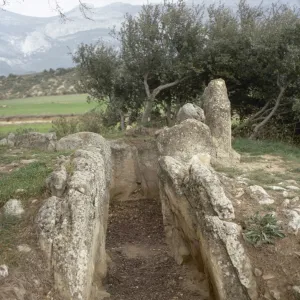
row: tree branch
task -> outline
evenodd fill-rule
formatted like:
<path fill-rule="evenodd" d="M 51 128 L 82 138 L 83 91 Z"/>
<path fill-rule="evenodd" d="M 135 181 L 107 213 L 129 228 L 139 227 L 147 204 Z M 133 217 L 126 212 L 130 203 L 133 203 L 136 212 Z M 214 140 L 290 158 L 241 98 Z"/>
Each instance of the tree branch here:
<path fill-rule="evenodd" d="M 237 133 L 240 130 L 253 122 L 255 122 L 257 117 L 258 117 L 265 112 L 270 103 L 270 99 L 264 106 L 264 107 L 257 112 L 246 121 L 242 123 L 242 124 L 238 126 L 233 130 L 233 134 Z"/>
<path fill-rule="evenodd" d="M 251 136 L 250 137 L 251 139 L 255 139 L 256 138 L 259 131 L 266 123 L 270 120 L 277 110 L 279 106 L 283 96 L 286 89 L 286 87 L 282 86 L 279 84 L 279 80 L 277 80 L 277 83 L 280 87 L 280 92 L 276 100 L 275 105 L 269 114 L 263 121 L 256 125 Z"/>
<path fill-rule="evenodd" d="M 144 76 L 144 82 L 143 80 L 146 93 L 148 99 L 149 98 L 151 97 L 151 94 L 148 82 L 148 74 L 147 72 Z"/>
<path fill-rule="evenodd" d="M 166 89 L 174 86 L 187 79 L 189 77 L 184 77 L 184 78 L 177 80 L 173 82 L 158 86 L 158 87 L 153 90 L 152 94 L 154 98 L 162 91 Z"/>

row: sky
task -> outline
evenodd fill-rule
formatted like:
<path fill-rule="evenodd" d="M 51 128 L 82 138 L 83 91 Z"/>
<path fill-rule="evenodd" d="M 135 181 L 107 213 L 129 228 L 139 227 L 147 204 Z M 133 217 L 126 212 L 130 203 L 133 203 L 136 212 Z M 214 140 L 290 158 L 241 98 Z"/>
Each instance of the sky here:
<path fill-rule="evenodd" d="M 45 17 L 54 16 L 58 14 L 54 11 L 55 5 L 55 0 L 9 0 L 9 4 L 5 8 L 6 10 L 21 14 L 30 16 Z M 147 3 L 147 0 L 83 0 L 84 3 L 92 4 L 97 7 L 104 6 L 111 3 L 118 2 L 123 2 L 133 4 L 142 4 Z M 58 0 L 59 5 L 61 6 L 64 11 L 68 11 L 72 9 L 79 4 L 78 0 Z M 159 3 L 163 0 L 151 0 L 152 3 Z"/>

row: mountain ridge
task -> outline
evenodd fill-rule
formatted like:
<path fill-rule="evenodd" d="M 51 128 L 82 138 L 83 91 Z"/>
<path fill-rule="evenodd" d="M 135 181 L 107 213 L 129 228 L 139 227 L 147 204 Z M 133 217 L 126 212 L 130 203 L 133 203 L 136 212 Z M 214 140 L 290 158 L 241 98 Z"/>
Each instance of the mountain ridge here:
<path fill-rule="evenodd" d="M 0 11 L 0 75 L 17 74 L 23 74 L 42 71 L 51 68 L 68 68 L 73 66 L 72 59 L 69 53 L 75 51 L 80 43 L 94 43 L 100 39 L 114 46 L 118 43 L 109 36 L 110 29 L 114 27 L 119 28 L 123 20 L 126 13 L 136 15 L 143 6 L 120 2 L 116 2 L 102 7 L 93 7 L 89 14 L 93 21 L 84 18 L 78 6 L 66 13 L 67 21 L 63 23 L 59 17 L 37 17 L 21 15 L 7 10 Z M 231 0 L 225 4 L 231 7 L 235 7 L 237 1 Z M 300 0 L 290 0 L 289 5 L 300 5 Z M 189 0 L 188 4 L 195 3 L 202 3 L 202 0 Z M 255 5 L 259 4 L 261 0 L 252 0 L 251 3 Z M 264 5 L 269 5 L 273 0 L 267 0 Z M 211 1 L 207 0 L 207 4 L 211 4 Z"/>

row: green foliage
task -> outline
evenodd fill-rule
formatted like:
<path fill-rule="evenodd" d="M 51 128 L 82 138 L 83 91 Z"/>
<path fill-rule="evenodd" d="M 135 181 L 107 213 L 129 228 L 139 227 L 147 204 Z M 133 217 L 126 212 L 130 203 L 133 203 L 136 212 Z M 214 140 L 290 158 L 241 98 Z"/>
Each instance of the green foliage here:
<path fill-rule="evenodd" d="M 100 134 L 103 133 L 104 129 L 103 122 L 103 112 L 95 111 L 91 111 L 93 112 L 89 112 L 83 115 L 80 119 L 81 124 L 80 125 L 80 130 L 83 131 L 92 132 Z"/>
<path fill-rule="evenodd" d="M 74 118 L 60 117 L 52 122 L 52 129 L 55 133 L 56 132 L 57 137 L 59 138 L 75 133 L 79 131 L 79 120 L 78 118 Z"/>
<path fill-rule="evenodd" d="M 52 168 L 43 162 L 35 162 L 10 173 L 5 173 L 1 175 L 0 180 L 0 207 L 5 204 L 6 201 L 16 196 L 16 189 L 24 189 L 24 193 L 17 196 L 27 199 L 31 197 L 37 197 L 43 193 L 45 189 L 45 180 L 48 175 L 52 172 Z"/>
<path fill-rule="evenodd" d="M 26 127 L 28 128 L 20 128 L 16 129 L 15 134 L 17 135 L 21 135 L 26 134 L 31 132 L 35 132 L 37 130 L 31 127 Z"/>
<path fill-rule="evenodd" d="M 258 213 L 254 214 L 256 215 L 251 216 L 248 220 L 245 225 L 246 229 L 244 231 L 244 236 L 245 240 L 254 245 L 259 246 L 265 244 L 273 244 L 276 238 L 284 238 L 285 236 L 277 222 L 276 217 L 270 213 L 262 216 Z"/>

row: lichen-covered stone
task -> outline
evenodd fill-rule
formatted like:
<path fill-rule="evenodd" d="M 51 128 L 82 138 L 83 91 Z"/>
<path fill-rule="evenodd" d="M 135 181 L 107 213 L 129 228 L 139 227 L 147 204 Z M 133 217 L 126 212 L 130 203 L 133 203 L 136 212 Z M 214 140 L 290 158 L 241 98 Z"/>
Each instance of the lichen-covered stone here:
<path fill-rule="evenodd" d="M 191 103 L 188 103 L 183 106 L 180 109 L 177 115 L 177 122 L 180 123 L 188 119 L 193 119 L 197 120 L 201 122 L 205 122 L 205 118 L 204 111 L 200 107 L 196 105 Z"/>
<path fill-rule="evenodd" d="M 111 177 L 111 154 L 109 144 L 103 139 L 102 144 L 99 143 L 97 148 L 93 147 L 88 147 L 76 151 L 69 162 L 64 163 L 72 165 L 72 172 L 67 173 L 67 180 L 63 169 L 61 181 L 57 173 L 53 178 L 53 183 L 50 178 L 48 184 L 51 188 L 52 193 L 60 196 L 53 196 L 46 201 L 40 210 L 37 219 L 41 247 L 46 253 L 50 267 L 54 273 L 55 286 L 62 298 L 76 300 L 89 300 L 93 289 L 93 284 L 101 284 L 101 279 L 106 275 L 106 257 L 105 246 L 109 201 L 109 192 Z M 92 282 L 96 276 L 100 280 L 96 283 Z M 65 189 L 64 188 L 66 180 L 67 182 Z"/>

